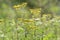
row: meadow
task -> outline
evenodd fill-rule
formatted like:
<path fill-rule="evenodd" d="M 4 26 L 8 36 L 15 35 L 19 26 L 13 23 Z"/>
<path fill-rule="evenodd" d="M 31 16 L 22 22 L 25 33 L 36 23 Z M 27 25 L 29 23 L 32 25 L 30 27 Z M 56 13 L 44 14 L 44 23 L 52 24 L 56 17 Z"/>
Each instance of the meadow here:
<path fill-rule="evenodd" d="M 51 17 L 51 16 L 49 13 L 48 15 L 44 14 L 42 18 L 40 17 L 41 9 L 42 8 L 30 9 L 28 11 L 28 8 L 26 8 L 26 4 L 28 3 L 24 3 L 19 5 L 14 5 L 12 8 L 4 3 L 3 3 L 1 8 L 0 11 L 0 40 L 60 40 L 60 16 L 58 16 L 54 15 L 54 18 L 50 19 Z"/>

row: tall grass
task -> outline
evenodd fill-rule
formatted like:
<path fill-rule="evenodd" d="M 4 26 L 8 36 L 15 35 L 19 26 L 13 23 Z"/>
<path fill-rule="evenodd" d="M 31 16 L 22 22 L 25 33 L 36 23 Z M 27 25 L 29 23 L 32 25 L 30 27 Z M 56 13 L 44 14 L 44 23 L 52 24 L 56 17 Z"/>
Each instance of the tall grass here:
<path fill-rule="evenodd" d="M 56 16 L 53 19 L 47 21 L 47 18 L 46 17 L 50 18 L 48 17 L 48 15 L 44 15 L 41 19 L 40 16 L 38 15 L 39 13 L 37 13 L 37 16 L 36 13 L 34 13 L 35 11 L 33 13 L 31 13 L 31 11 L 30 10 L 28 10 L 28 8 L 26 8 L 25 4 L 24 5 L 23 4 L 19 5 L 19 7 L 17 9 L 15 9 L 8 6 L 8 5 L 5 4 L 2 4 L 2 8 L 0 9 L 0 40 L 60 40 L 59 38 L 60 38 L 60 32 L 59 31 L 60 31 L 59 27 L 60 28 L 60 17 L 58 17 Z M 16 5 L 15 7 L 17 7 Z M 41 20 L 42 19 L 42 21 Z M 21 5 L 22 5 L 22 6 Z M 35 9 L 34 9 L 35 10 Z M 32 11 L 33 11 L 33 10 Z M 33 15 L 32 14 L 33 14 Z M 32 16 L 32 17 L 31 17 Z"/>

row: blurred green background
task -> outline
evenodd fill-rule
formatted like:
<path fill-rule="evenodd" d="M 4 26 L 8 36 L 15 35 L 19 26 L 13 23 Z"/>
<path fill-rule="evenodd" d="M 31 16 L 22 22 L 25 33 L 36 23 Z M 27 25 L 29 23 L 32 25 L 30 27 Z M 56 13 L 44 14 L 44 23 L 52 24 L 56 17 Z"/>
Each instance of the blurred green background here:
<path fill-rule="evenodd" d="M 60 40 L 60 0 L 0 0 L 0 40 Z"/>

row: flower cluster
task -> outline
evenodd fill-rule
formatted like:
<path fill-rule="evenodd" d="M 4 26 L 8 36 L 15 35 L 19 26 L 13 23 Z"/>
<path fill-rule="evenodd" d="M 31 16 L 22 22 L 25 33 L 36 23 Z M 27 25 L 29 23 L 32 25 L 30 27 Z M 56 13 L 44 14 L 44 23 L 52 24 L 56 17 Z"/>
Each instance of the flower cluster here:
<path fill-rule="evenodd" d="M 26 7 L 27 3 L 21 3 L 23 4 L 18 5 L 20 4 L 16 5 L 14 5 L 13 8 L 18 9 L 22 7 Z"/>

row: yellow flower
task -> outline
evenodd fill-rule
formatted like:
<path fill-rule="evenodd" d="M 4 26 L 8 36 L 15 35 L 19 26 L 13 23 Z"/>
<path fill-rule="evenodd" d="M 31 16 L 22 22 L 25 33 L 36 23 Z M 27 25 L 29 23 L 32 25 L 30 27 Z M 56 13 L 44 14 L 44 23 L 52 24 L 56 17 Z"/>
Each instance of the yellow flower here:
<path fill-rule="evenodd" d="M 27 3 L 23 3 L 19 5 L 15 5 L 12 7 L 16 9 L 16 10 L 22 7 L 26 7 Z"/>
<path fill-rule="evenodd" d="M 18 8 L 22 5 L 14 5 L 13 8 Z"/>
<path fill-rule="evenodd" d="M 40 8 L 36 8 L 34 9 L 30 9 L 30 11 L 36 19 L 37 18 L 40 16 L 41 10 Z"/>
<path fill-rule="evenodd" d="M 24 7 L 28 4 L 26 3 L 22 3 L 21 6 Z"/>
<path fill-rule="evenodd" d="M 30 9 L 31 13 L 35 14 L 39 14 L 41 12 L 41 8 L 36 8 L 34 9 Z"/>

